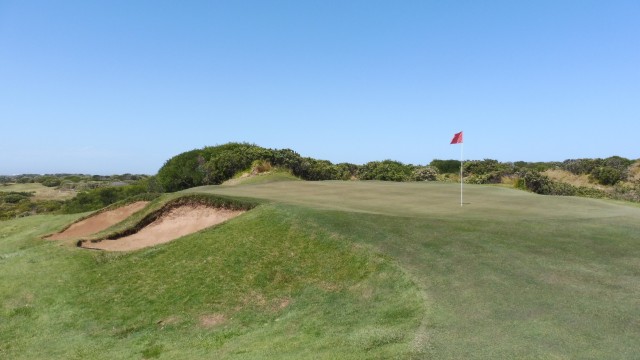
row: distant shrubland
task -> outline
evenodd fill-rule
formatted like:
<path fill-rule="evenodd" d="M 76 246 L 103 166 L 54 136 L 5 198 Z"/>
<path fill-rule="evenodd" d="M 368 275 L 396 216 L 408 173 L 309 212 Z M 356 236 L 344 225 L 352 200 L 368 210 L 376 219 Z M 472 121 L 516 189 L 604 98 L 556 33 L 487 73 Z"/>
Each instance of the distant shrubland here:
<path fill-rule="evenodd" d="M 290 149 L 270 149 L 247 143 L 228 143 L 184 152 L 166 161 L 157 174 L 157 181 L 165 191 L 172 192 L 197 186 L 220 184 L 243 172 L 255 172 L 256 164 L 285 170 L 304 180 L 370 180 L 393 181 L 459 181 L 460 161 L 436 159 L 425 165 L 405 164 L 395 160 L 372 161 L 362 165 L 346 163 L 334 164 L 329 161 L 304 157 Z M 640 162 L 616 156 L 603 159 L 572 159 L 561 162 L 501 162 L 491 159 L 465 161 L 463 167 L 464 182 L 476 184 L 500 184 L 547 195 L 567 195 L 640 201 L 640 180 L 636 176 Z M 551 170 L 556 170 L 586 177 L 588 184 L 578 185 L 553 179 L 544 173 Z"/>
<path fill-rule="evenodd" d="M 349 163 L 334 164 L 330 161 L 304 157 L 290 149 L 270 149 L 247 143 L 229 143 L 189 151 L 177 155 L 166 161 L 155 176 L 127 174 L 109 176 L 76 174 L 26 174 L 11 176 L 0 176 L 0 220 L 42 213 L 74 213 L 96 210 L 117 202 L 137 196 L 152 196 L 157 193 L 172 192 L 203 185 L 216 185 L 243 174 L 255 174 L 273 171 L 290 174 L 304 180 L 371 180 L 403 182 L 408 181 L 433 181 L 460 182 L 460 160 L 435 159 L 424 165 L 405 164 L 394 160 L 373 161 L 360 165 Z M 501 162 L 492 159 L 468 160 L 463 163 L 464 182 L 472 184 L 492 184 L 512 187 L 545 195 L 582 196 L 640 202 L 640 161 L 616 156 L 603 159 L 571 159 L 560 162 Z M 34 191 L 23 191 L 34 186 L 63 195 L 59 197 L 34 196 Z"/>
<path fill-rule="evenodd" d="M 15 218 L 44 213 L 76 213 L 96 210 L 107 206 L 116 202 L 138 196 L 163 192 L 153 176 L 125 174 L 108 176 L 75 174 L 54 174 L 42 175 L 24 174 L 12 176 L 0 176 L 0 220 Z"/>

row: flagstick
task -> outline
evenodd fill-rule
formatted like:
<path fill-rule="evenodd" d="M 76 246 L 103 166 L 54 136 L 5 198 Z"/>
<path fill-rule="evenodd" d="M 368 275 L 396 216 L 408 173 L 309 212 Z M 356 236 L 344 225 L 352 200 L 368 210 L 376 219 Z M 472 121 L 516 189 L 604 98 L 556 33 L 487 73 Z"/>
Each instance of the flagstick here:
<path fill-rule="evenodd" d="M 460 201 L 460 205 L 462 208 L 463 204 L 463 143 L 461 143 L 461 159 L 460 164 L 461 162 L 460 173 L 460 184 L 461 192 Z"/>

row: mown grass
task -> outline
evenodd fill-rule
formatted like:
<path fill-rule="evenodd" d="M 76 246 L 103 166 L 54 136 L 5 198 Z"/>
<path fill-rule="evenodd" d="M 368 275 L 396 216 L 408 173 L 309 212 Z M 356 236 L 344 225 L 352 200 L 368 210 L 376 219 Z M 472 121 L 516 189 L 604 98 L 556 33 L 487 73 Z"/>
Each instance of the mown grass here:
<path fill-rule="evenodd" d="M 422 349 L 427 357 L 441 359 L 481 358 L 530 358 L 631 359 L 636 357 L 640 330 L 640 209 L 636 206 L 592 199 L 542 196 L 498 187 L 465 186 L 465 207 L 459 205 L 459 187 L 454 184 L 410 184 L 326 182 L 274 184 L 243 188 L 200 187 L 199 191 L 269 198 L 315 208 L 317 212 L 313 218 L 318 227 L 346 235 L 350 241 L 371 246 L 397 261 L 423 289 L 427 308 L 423 324 L 416 337 L 425 339 Z"/>
<path fill-rule="evenodd" d="M 636 359 L 640 332 L 640 208 L 610 201 L 565 197 L 547 197 L 499 187 L 465 186 L 465 206 L 460 207 L 458 184 L 358 182 L 296 182 L 204 187 L 155 199 L 145 211 L 150 212 L 177 197 L 194 192 L 271 200 L 227 223 L 154 248 L 119 254 L 83 250 L 37 239 L 73 220 L 75 216 L 39 216 L 5 222 L 0 230 L 0 300 L 0 358 L 90 358 L 351 359 L 509 359 L 513 358 L 550 359 Z M 142 212 L 105 233 L 131 226 L 146 215 Z"/>

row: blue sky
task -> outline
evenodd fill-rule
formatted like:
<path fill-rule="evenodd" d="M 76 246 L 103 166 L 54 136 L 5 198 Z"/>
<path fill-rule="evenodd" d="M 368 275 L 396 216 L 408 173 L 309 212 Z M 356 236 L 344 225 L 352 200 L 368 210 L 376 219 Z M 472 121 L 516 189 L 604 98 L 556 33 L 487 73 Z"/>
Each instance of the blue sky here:
<path fill-rule="evenodd" d="M 154 174 L 168 158 L 187 150 L 234 141 L 245 141 L 272 148 L 290 148 L 306 156 L 338 162 L 363 163 L 387 158 L 421 165 L 435 159 L 459 159 L 461 147 L 448 144 L 455 132 L 465 131 L 464 158 L 473 159 L 493 158 L 502 161 L 558 161 L 570 158 L 621 156 L 640 159 L 640 1 L 434 1 L 328 1 L 324 0 L 256 1 L 12 1 L 0 0 L 0 174 L 69 172 L 98 174 L 133 173 Z"/>

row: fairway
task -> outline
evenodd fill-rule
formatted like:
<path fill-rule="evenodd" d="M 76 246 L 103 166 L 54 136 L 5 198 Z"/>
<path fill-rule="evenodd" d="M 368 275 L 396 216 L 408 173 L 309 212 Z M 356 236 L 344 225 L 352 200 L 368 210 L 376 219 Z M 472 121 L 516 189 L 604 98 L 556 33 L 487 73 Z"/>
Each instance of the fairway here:
<path fill-rule="evenodd" d="M 0 223 L 0 300 L 0 357 L 23 359 L 117 359 L 140 358 L 179 359 L 513 359 L 635 359 L 640 335 L 640 207 L 584 198 L 542 196 L 501 187 L 465 185 L 465 205 L 459 206 L 459 184 L 431 183 L 270 181 L 267 176 L 257 182 L 195 188 L 154 199 L 145 209 L 111 229 L 119 233 L 167 203 L 186 197 L 216 197 L 220 201 L 261 199 L 253 209 L 225 223 L 155 247 L 122 253 L 87 250 L 41 239 L 87 214 L 34 216 Z"/>

